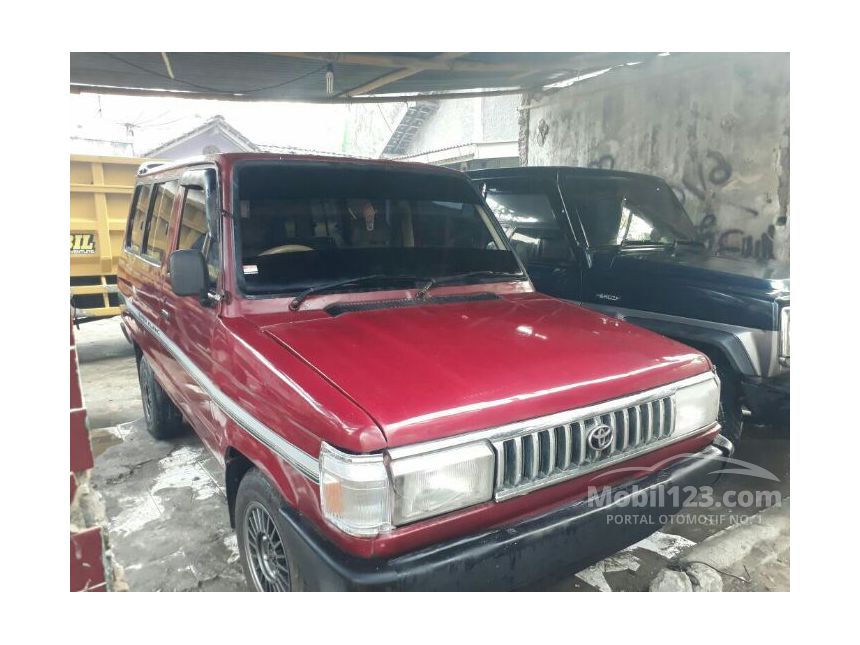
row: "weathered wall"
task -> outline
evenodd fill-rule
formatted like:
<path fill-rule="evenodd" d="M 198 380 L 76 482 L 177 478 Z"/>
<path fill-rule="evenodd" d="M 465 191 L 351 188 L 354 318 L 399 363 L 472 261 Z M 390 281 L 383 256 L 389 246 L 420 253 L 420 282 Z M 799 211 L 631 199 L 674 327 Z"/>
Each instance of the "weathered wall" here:
<path fill-rule="evenodd" d="M 598 166 L 660 175 L 669 181 L 709 244 L 720 253 L 789 261 L 789 54 L 699 54 L 659 57 L 651 63 L 619 69 L 546 96 L 531 96 L 526 102 L 527 115 L 520 119 L 521 137 L 528 144 L 523 153 L 530 165 Z"/>
<path fill-rule="evenodd" d="M 356 156 L 378 158 L 381 154 L 393 132 L 408 107 L 406 103 L 389 103 L 367 104 L 349 104 L 342 150 L 343 153 Z"/>
<path fill-rule="evenodd" d="M 416 134 L 405 154 L 417 154 L 472 143 L 477 143 L 516 140 L 518 135 L 517 112 L 521 99 L 519 95 L 508 96 L 444 100 L 440 102 L 438 110 L 428 119 Z M 406 109 L 406 103 L 350 104 L 343 151 L 348 154 L 373 157 L 380 156 L 394 129 L 400 122 Z"/>
<path fill-rule="evenodd" d="M 507 96 L 442 100 L 438 109 L 427 121 L 414 138 L 407 153 L 414 154 L 472 143 L 477 143 L 514 140 L 518 137 L 517 115 L 520 99 L 518 95 Z"/>

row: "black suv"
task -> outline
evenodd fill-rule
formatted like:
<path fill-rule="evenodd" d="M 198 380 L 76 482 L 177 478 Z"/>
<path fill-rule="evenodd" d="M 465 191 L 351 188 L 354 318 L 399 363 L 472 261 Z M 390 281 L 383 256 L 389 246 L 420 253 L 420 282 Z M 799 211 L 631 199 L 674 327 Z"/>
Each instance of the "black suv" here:
<path fill-rule="evenodd" d="M 678 340 L 704 352 L 713 360 L 722 382 L 721 421 L 726 435 L 733 440 L 740 438 L 745 406 L 757 422 L 783 423 L 788 421 L 790 344 L 790 279 L 787 265 L 716 256 L 700 241 L 695 227 L 669 185 L 658 177 L 626 172 L 568 167 L 523 167 L 469 172 L 514 245 L 538 290 L 605 312 Z"/>

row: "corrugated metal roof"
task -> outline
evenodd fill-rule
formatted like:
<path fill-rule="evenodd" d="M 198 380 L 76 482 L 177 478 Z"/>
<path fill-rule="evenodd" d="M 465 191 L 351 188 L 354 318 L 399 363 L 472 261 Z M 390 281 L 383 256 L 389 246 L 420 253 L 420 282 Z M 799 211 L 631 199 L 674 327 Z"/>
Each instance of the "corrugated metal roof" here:
<path fill-rule="evenodd" d="M 506 89 L 512 92 L 535 89 L 566 78 L 635 60 L 644 60 L 656 54 L 628 53 L 410 53 L 163 53 L 80 53 L 71 53 L 71 91 L 99 91 L 104 93 L 161 94 L 240 100 L 284 100 L 334 102 L 377 100 L 384 95 L 428 94 Z M 326 71 L 334 73 L 334 93 L 326 93 Z"/>

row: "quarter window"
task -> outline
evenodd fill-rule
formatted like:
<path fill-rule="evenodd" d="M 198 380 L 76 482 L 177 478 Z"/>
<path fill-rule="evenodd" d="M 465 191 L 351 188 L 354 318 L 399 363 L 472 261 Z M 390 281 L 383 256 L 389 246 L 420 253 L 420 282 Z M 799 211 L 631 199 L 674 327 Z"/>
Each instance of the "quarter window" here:
<path fill-rule="evenodd" d="M 168 244 L 168 234 L 174 201 L 178 188 L 178 182 L 174 180 L 158 185 L 156 192 L 153 210 L 147 234 L 144 255 L 157 262 L 162 263 Z"/>
<path fill-rule="evenodd" d="M 545 187 L 539 183 L 499 181 L 487 184 L 486 201 L 493 211 L 509 238 L 515 251 L 526 266 L 534 262 L 555 263 L 566 262 L 573 259 L 572 250 L 559 224 Z"/>
<path fill-rule="evenodd" d="M 147 216 L 149 211 L 152 185 L 139 185 L 137 189 L 132 213 L 129 224 L 129 231 L 126 246 L 129 250 L 135 253 L 140 253 L 143 246 L 144 235 L 146 228 Z"/>
<path fill-rule="evenodd" d="M 211 231 L 206 214 L 205 196 L 204 191 L 198 188 L 186 187 L 181 217 L 177 249 L 192 249 L 201 251 L 206 259 L 211 287 L 216 285 L 220 271 L 220 250 L 217 240 L 217 231 Z"/>
<path fill-rule="evenodd" d="M 566 204 L 579 215 L 589 246 L 596 247 L 617 246 L 623 244 L 670 244 L 676 241 L 694 241 L 698 238 L 695 228 L 670 187 L 663 181 L 643 176 L 563 177 L 561 185 Z"/>

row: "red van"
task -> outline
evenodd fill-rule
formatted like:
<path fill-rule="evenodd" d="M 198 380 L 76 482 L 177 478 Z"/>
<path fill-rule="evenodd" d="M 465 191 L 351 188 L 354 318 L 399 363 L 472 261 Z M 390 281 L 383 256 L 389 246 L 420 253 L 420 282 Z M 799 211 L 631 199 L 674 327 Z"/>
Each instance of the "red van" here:
<path fill-rule="evenodd" d="M 264 591 L 315 589 L 509 589 L 578 570 L 648 535 L 677 508 L 683 496 L 650 494 L 711 482 L 717 462 L 733 450 L 717 425 L 719 382 L 707 357 L 686 346 L 612 318 L 536 292 L 503 233 L 469 180 L 458 172 L 418 164 L 257 154 L 223 154 L 140 169 L 117 279 L 123 302 L 122 325 L 136 352 L 147 429 L 158 439 L 171 437 L 187 422 L 224 465 L 229 517 L 236 529 L 242 564 L 252 588 Z"/>

